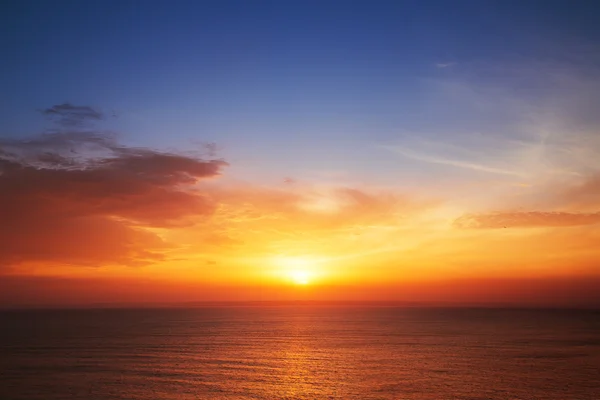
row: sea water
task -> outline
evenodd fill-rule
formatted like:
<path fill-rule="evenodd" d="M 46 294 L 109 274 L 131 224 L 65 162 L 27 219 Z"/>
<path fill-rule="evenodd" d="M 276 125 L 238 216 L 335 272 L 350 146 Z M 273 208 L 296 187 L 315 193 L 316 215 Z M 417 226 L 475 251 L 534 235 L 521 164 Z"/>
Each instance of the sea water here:
<path fill-rule="evenodd" d="M 0 399 L 351 399 L 404 399 L 408 400 L 475 399 L 541 399 L 545 400 L 600 399 L 600 312 L 578 310 L 459 309 L 352 306 L 292 306 L 288 305 L 190 308 L 0 311 Z"/>

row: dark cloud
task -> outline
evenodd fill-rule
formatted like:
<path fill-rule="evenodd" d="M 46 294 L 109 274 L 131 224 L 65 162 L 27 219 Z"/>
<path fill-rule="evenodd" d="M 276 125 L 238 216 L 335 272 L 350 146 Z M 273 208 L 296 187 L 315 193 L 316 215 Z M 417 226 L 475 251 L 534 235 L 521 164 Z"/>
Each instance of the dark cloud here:
<path fill-rule="evenodd" d="M 0 233 L 0 265 L 34 262 L 86 265 L 120 264 L 135 265 L 162 259 L 166 244 L 157 236 L 142 228 L 147 227 L 165 227 L 185 224 L 188 220 L 213 213 L 213 203 L 189 187 L 197 181 L 217 176 L 226 163 L 219 160 L 207 160 L 146 149 L 126 147 L 118 144 L 114 138 L 95 133 L 69 132 L 43 135 L 29 140 L 0 140 L 0 219 L 2 226 Z M 69 106 L 86 114 L 87 108 Z"/>
<path fill-rule="evenodd" d="M 469 214 L 462 216 L 454 221 L 454 226 L 460 228 L 485 229 L 508 228 L 539 227 L 560 227 L 590 225 L 600 223 L 600 213 L 581 213 L 559 212 L 547 212 L 532 211 L 528 212 L 500 212 L 485 214 Z"/>
<path fill-rule="evenodd" d="M 60 132 L 47 133 L 29 139 L 0 139 L 0 157 L 7 160 L 12 160 L 24 164 L 42 167 L 42 166 L 54 168 L 66 163 L 70 164 L 75 162 L 79 165 L 101 158 L 131 151 L 124 147 L 119 145 L 115 137 L 104 133 L 69 130 Z M 134 149 L 133 151 L 140 152 L 144 149 Z"/>
<path fill-rule="evenodd" d="M 80 126 L 88 122 L 93 122 L 105 119 L 104 114 L 97 110 L 89 106 L 76 106 L 69 103 L 64 103 L 41 110 L 42 114 L 53 120 L 60 125 L 67 127 L 75 127 Z"/>

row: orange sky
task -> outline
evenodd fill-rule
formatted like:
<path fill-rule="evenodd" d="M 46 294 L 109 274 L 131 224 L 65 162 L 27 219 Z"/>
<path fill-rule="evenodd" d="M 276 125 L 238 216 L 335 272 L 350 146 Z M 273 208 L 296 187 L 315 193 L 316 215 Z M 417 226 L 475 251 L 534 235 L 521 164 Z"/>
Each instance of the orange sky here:
<path fill-rule="evenodd" d="M 72 134 L 44 136 L 34 145 L 15 142 L 5 144 L 13 153 L 2 158 L 0 182 L 3 225 L 0 255 L 6 289 L 1 301 L 7 304 L 29 304 L 154 303 L 184 301 L 239 300 L 383 300 L 481 303 L 578 304 L 597 301 L 600 251 L 600 215 L 589 207 L 600 199 L 600 181 L 595 177 L 583 178 L 567 185 L 537 187 L 531 184 L 505 183 L 503 192 L 485 198 L 462 198 L 468 191 L 463 189 L 458 196 L 434 187 L 403 189 L 364 185 L 355 187 L 287 180 L 279 184 L 263 185 L 226 178 L 227 164 L 221 161 L 205 161 L 201 158 L 122 146 L 104 137 Z M 85 157 L 69 165 L 62 157 L 66 147 L 81 149 Z M 543 192 L 535 208 L 511 207 L 498 208 L 495 204 L 529 204 Z M 498 187 L 497 181 L 479 188 Z M 83 150 L 92 143 L 99 149 Z"/>

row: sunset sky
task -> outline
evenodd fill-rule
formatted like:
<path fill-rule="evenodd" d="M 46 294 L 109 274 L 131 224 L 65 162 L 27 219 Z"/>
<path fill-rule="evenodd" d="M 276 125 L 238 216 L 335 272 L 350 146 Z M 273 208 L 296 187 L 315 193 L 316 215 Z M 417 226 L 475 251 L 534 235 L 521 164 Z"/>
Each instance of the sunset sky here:
<path fill-rule="evenodd" d="M 597 4 L 588 1 L 125 1 L 7 1 L 0 8 L 0 100 L 0 306 L 82 306 L 101 303 L 149 304 L 188 301 L 273 300 L 377 300 L 423 302 L 600 305 L 600 33 Z"/>

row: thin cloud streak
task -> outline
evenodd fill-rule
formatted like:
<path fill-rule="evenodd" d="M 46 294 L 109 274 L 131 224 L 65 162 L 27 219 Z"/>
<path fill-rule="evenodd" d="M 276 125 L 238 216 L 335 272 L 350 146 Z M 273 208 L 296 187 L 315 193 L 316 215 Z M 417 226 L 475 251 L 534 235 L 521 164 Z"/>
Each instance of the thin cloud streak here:
<path fill-rule="evenodd" d="M 435 64 L 436 67 L 442 69 L 452 67 L 458 64 L 455 62 L 441 62 Z"/>
<path fill-rule="evenodd" d="M 383 145 L 384 148 L 406 157 L 419 161 L 436 164 L 447 165 L 460 168 L 468 169 L 481 172 L 485 172 L 494 174 L 507 175 L 519 177 L 524 177 L 525 174 L 515 171 L 479 164 L 472 162 L 455 159 L 451 159 L 437 156 L 432 154 L 428 154 L 420 153 L 410 149 L 395 145 Z"/>
<path fill-rule="evenodd" d="M 465 215 L 454 221 L 454 226 L 459 228 L 476 229 L 522 228 L 525 227 L 559 227 L 580 226 L 600 224 L 600 212 L 596 213 L 578 213 L 560 212 L 556 211 L 552 212 L 531 211 L 529 212 L 500 212 L 487 214 L 473 215 Z"/>

